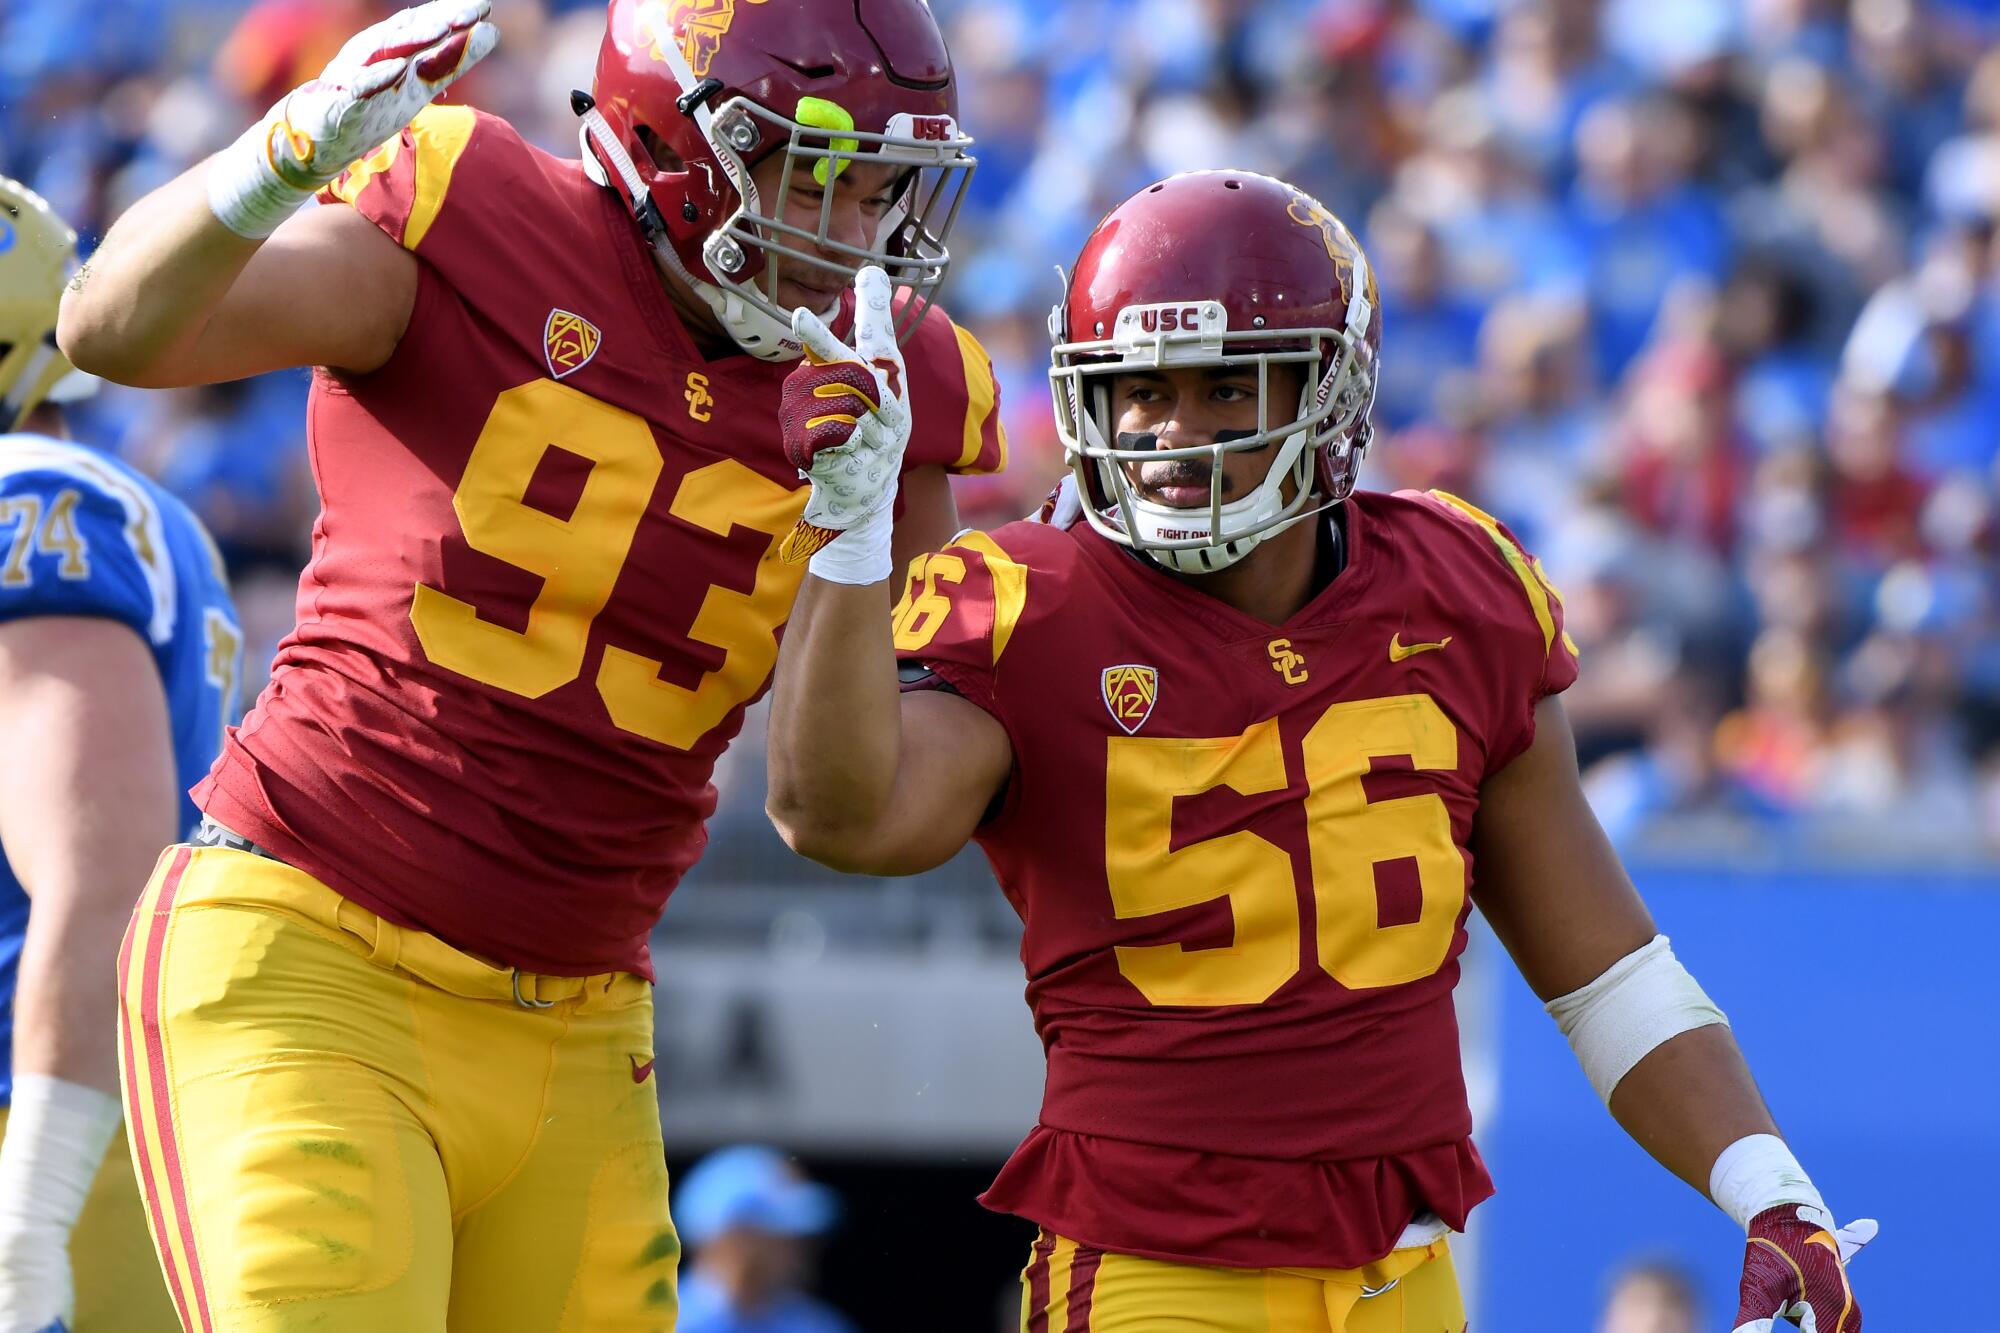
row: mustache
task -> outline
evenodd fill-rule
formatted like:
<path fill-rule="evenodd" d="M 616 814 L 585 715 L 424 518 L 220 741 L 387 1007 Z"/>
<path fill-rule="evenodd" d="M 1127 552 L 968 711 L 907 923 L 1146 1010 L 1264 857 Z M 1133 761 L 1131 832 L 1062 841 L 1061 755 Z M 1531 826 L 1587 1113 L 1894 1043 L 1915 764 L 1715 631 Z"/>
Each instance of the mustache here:
<path fill-rule="evenodd" d="M 1151 461 L 1140 458 L 1128 459 L 1128 465 L 1141 468 L 1146 488 L 1188 487 L 1208 487 L 1216 469 L 1212 456 L 1195 456 Z M 1147 454 L 1163 448 L 1157 432 L 1130 431 L 1117 433 L 1115 447 L 1128 454 Z M 1254 436 L 1255 430 L 1224 430 L 1217 432 L 1214 443 L 1225 444 Z M 1222 477 L 1222 491 L 1226 497 L 1234 488 L 1226 473 Z"/>

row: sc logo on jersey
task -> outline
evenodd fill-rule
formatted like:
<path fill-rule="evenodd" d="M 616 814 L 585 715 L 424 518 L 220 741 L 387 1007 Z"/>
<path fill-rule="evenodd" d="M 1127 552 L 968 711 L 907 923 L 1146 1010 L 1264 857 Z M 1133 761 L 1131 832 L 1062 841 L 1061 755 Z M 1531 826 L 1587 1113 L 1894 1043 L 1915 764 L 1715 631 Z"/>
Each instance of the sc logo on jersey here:
<path fill-rule="evenodd" d="M 1270 641 L 1267 648 L 1273 670 L 1279 674 L 1287 685 L 1296 686 L 1305 683 L 1309 678 L 1305 658 L 1294 650 L 1288 638 L 1280 638 Z"/>
<path fill-rule="evenodd" d="M 710 384 L 707 376 L 700 372 L 690 372 L 686 379 L 686 388 L 683 395 L 690 418 L 697 422 L 706 423 L 712 419 L 712 408 L 717 401 L 710 391 Z"/>

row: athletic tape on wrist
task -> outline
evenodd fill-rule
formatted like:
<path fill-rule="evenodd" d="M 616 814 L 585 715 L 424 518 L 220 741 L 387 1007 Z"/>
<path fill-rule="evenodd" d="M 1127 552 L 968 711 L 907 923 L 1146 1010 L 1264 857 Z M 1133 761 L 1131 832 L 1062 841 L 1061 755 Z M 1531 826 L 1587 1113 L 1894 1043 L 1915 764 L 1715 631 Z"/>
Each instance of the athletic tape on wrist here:
<path fill-rule="evenodd" d="M 1618 1082 L 1659 1045 L 1682 1033 L 1713 1024 L 1727 1024 L 1727 1018 L 1673 955 L 1667 936 L 1661 935 L 1614 964 L 1588 985 L 1549 1002 L 1545 1007 L 1563 1032 L 1596 1091 L 1607 1106 Z"/>
<path fill-rule="evenodd" d="M 1826 1214 L 1824 1225 L 1831 1231 L 1833 1223 L 1820 1194 L 1786 1143 L 1775 1135 L 1759 1133 L 1736 1140 L 1719 1155 L 1710 1173 L 1710 1197 L 1747 1231 L 1752 1219 L 1767 1209 L 1784 1204 L 1806 1205 Z"/>
<path fill-rule="evenodd" d="M 48 1075 L 24 1074 L 15 1076 L 4 1140 L 0 1140 L 0 1231 L 59 1230 L 66 1234 L 73 1228 L 123 1116 L 116 1096 Z"/>
<path fill-rule="evenodd" d="M 851 585 L 866 585 L 886 581 L 893 571 L 891 544 L 893 532 L 893 503 L 892 499 L 811 556 L 808 568 L 812 575 L 823 580 Z"/>
<path fill-rule="evenodd" d="M 276 129 L 269 118 L 253 126 L 210 162 L 205 179 L 209 207 L 221 224 L 244 239 L 265 240 L 312 196 L 313 191 L 300 189 L 280 180 L 271 164 L 269 142 Z"/>

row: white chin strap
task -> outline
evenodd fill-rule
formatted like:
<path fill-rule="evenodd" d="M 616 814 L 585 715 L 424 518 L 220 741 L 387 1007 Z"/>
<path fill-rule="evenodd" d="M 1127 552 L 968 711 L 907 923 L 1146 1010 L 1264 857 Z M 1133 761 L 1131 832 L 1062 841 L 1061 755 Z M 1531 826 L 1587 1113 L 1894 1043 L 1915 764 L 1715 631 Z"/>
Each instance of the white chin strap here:
<path fill-rule="evenodd" d="M 1217 513 L 1208 504 L 1193 508 L 1171 506 L 1143 498 L 1128 477 L 1121 487 L 1113 472 L 1123 464 L 1117 459 L 1096 459 L 1102 492 L 1116 499 L 1117 520 L 1123 532 L 1107 527 L 1087 505 L 1087 515 L 1096 529 L 1134 548 L 1164 568 L 1183 574 L 1214 573 L 1238 563 L 1260 544 L 1325 507 L 1308 503 L 1286 518 L 1283 489 L 1288 477 L 1303 489 L 1311 484 L 1309 469 L 1300 460 L 1308 458 L 1309 435 L 1300 430 L 1284 438 L 1268 471 L 1251 494 L 1220 506 L 1218 527 L 1213 521 Z M 1080 413 L 1079 426 L 1092 449 L 1104 447 L 1103 433 L 1094 413 Z"/>
<path fill-rule="evenodd" d="M 790 362 L 802 358 L 804 349 L 793 336 L 790 326 L 743 299 L 739 294 L 720 285 L 698 279 L 684 266 L 670 241 L 663 238 L 654 244 L 654 251 L 673 274 L 700 296 L 719 320 L 730 337 L 746 354 L 768 362 Z M 837 301 L 829 311 L 816 312 L 830 325 L 838 309 Z"/>
<path fill-rule="evenodd" d="M 695 277 L 681 261 L 671 241 L 663 235 L 653 242 L 652 249 L 669 271 L 707 304 L 731 339 L 744 352 L 760 360 L 777 363 L 795 361 L 803 355 L 803 347 L 793 338 L 790 326 L 747 301 L 731 289 Z M 632 198 L 645 198 L 647 191 L 628 155 L 599 112 L 595 108 L 585 113 L 580 133 L 583 165 L 587 178 L 607 189 L 611 185 L 603 163 L 593 147 L 612 159 Z M 830 324 L 838 309 L 838 301 L 828 310 L 817 313 Z"/>
<path fill-rule="evenodd" d="M 1229 567 L 1243 559 L 1263 541 L 1285 531 L 1312 510 L 1280 520 L 1284 504 L 1280 490 L 1283 479 L 1292 469 L 1276 469 L 1249 495 L 1220 507 L 1221 532 L 1241 531 L 1245 534 L 1222 543 L 1180 548 L 1169 543 L 1194 539 L 1213 542 L 1210 508 L 1184 509 L 1147 500 L 1133 493 L 1124 521 L 1139 540 L 1140 550 L 1164 567 L 1185 574 L 1213 573 Z M 1284 451 L 1303 450 L 1306 436 L 1302 433 L 1287 438 Z"/>

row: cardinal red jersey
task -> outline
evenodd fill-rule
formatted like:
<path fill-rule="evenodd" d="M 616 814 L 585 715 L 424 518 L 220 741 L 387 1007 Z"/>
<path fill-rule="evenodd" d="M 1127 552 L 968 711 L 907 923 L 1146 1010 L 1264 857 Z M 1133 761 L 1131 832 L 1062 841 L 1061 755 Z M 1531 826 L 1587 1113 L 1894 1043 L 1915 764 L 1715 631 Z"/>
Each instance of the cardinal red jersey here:
<path fill-rule="evenodd" d="M 1457 1229 L 1492 1186 L 1473 1145 L 1452 996 L 1475 873 L 1469 840 L 1482 782 L 1529 746 L 1537 701 L 1575 679 L 1558 600 L 1534 563 L 1497 522 L 1450 496 L 1358 493 L 1341 508 L 1348 563 L 1328 587 L 1281 627 L 1242 614 L 1079 525 L 1071 531 L 1026 523 L 969 535 L 914 564 L 895 623 L 897 650 L 1001 721 L 1016 757 L 1004 798 L 976 835 L 1023 922 L 1027 996 L 1048 1057 L 1040 1122 L 1003 1170 L 984 1201 L 1098 1249 L 1226 1267 L 1356 1267 L 1384 1256 L 1416 1215 L 1432 1211 Z"/>
<path fill-rule="evenodd" d="M 316 374 L 309 407 L 310 457 L 323 506 L 297 599 L 298 626 L 279 648 L 271 683 L 196 796 L 214 817 L 377 913 L 503 964 L 556 975 L 649 970 L 647 936 L 679 876 L 702 852 L 714 762 L 767 682 L 804 567 L 775 557 L 808 492 L 784 457 L 776 410 L 785 367 L 738 356 L 707 362 L 688 341 L 630 216 L 575 163 L 531 148 L 504 122 L 466 108 L 433 108 L 326 191 L 327 206 L 354 207 L 422 261 L 410 326 L 389 363 L 367 375 Z M 905 348 L 914 427 L 908 462 L 971 471 L 999 469 L 1005 459 L 990 365 L 974 340 L 941 316 L 927 319 Z"/>

